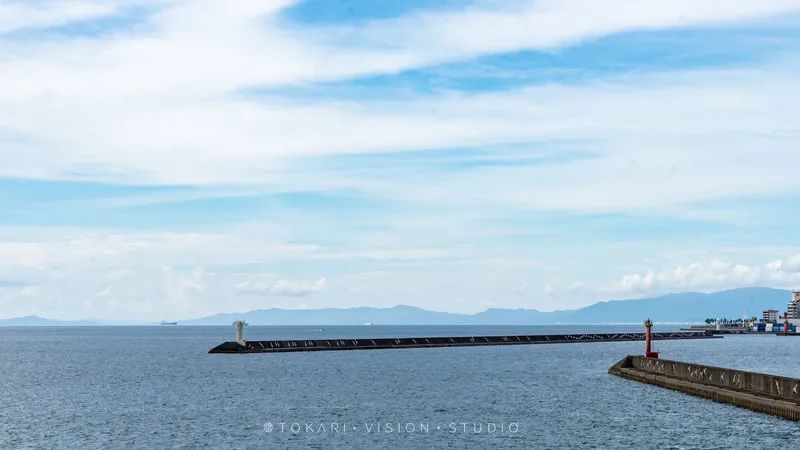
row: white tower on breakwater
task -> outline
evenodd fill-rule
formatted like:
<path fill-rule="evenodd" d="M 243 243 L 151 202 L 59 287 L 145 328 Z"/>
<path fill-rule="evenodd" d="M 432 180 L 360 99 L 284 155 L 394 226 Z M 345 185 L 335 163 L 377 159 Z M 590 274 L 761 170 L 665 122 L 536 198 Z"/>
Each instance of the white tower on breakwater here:
<path fill-rule="evenodd" d="M 249 325 L 242 320 L 237 320 L 233 322 L 235 329 L 235 342 L 242 346 L 246 346 L 246 342 L 244 338 L 243 330 L 244 326 Z"/>

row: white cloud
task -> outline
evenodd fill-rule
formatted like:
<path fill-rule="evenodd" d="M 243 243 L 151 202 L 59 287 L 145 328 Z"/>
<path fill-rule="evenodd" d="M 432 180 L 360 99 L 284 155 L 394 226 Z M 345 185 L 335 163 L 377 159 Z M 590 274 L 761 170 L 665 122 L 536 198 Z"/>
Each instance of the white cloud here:
<path fill-rule="evenodd" d="M 209 278 L 213 278 L 214 274 L 200 267 L 193 268 L 189 274 L 182 274 L 176 273 L 172 267 L 165 267 L 161 269 L 168 291 L 176 291 L 181 293 L 178 295 L 185 295 L 183 291 L 190 290 L 201 293 L 206 291 Z"/>
<path fill-rule="evenodd" d="M 711 290 L 755 284 L 782 287 L 800 286 L 799 255 L 757 265 L 705 262 L 658 271 L 634 273 L 603 289 L 620 260 L 607 261 L 604 252 L 565 245 L 563 236 L 555 236 L 552 250 L 540 244 L 519 246 L 516 257 L 509 256 L 504 248 L 473 246 L 467 253 L 451 244 L 464 238 L 450 217 L 453 233 L 427 233 L 430 243 L 438 242 L 442 249 L 439 253 L 396 252 L 394 247 L 420 240 L 421 228 L 402 228 L 393 231 L 395 238 L 356 236 L 337 249 L 302 243 L 282 244 L 265 237 L 283 234 L 246 227 L 219 234 L 148 232 L 127 233 L 54 228 L 31 230 L 41 240 L 25 242 L 42 253 L 27 266 L 15 266 L 13 257 L 20 254 L 17 245 L 0 245 L 0 279 L 23 280 L 36 289 L 25 289 L 21 286 L 0 289 L 0 307 L 5 317 L 33 314 L 62 319 L 182 320 L 222 312 L 245 311 L 280 303 L 283 308 L 299 307 L 300 301 L 308 307 L 391 306 L 402 303 L 438 310 L 476 312 L 489 300 L 499 307 L 522 307 L 549 310 L 584 306 L 605 296 L 641 295 L 682 290 Z M 628 250 L 609 244 L 608 251 L 618 256 Z M 752 261 L 754 254 L 777 254 L 777 248 L 742 256 Z M 587 270 L 570 263 L 569 258 L 583 260 Z M 608 267 L 591 267 L 599 256 Z M 266 273 L 272 267 L 282 267 L 282 273 Z M 447 247 L 458 248 L 455 254 Z M 324 272 L 326 277 L 313 276 Z"/>
<path fill-rule="evenodd" d="M 785 260 L 777 260 L 770 264 L 771 268 L 774 267 L 774 270 L 786 272 L 791 273 L 800 273 L 800 254 L 799 254 Z"/>
<path fill-rule="evenodd" d="M 800 2 L 793 0 L 767 2 L 714 0 L 710 1 L 674 0 L 661 2 L 574 0 L 539 0 L 524 2 L 479 2 L 476 6 L 457 12 L 415 14 L 411 16 L 373 22 L 365 26 L 355 26 L 347 30 L 347 37 L 366 46 L 372 45 L 395 52 L 418 64 L 451 59 L 457 59 L 489 53 L 507 52 L 522 49 L 551 49 L 566 46 L 583 40 L 620 32 L 722 23 L 788 12 L 800 8 Z M 337 29 L 329 33 L 335 36 L 341 34 L 343 30 Z"/>
<path fill-rule="evenodd" d="M 222 234 L 143 231 L 126 233 L 111 230 L 54 228 L 8 229 L 0 228 L 0 279 L 22 280 L 31 285 L 13 289 L 0 289 L 0 308 L 4 317 L 25 315 L 32 313 L 54 318 L 71 319 L 99 318 L 129 320 L 157 320 L 175 318 L 193 318 L 225 310 L 225 305 L 233 309 L 251 307 L 249 303 L 232 301 L 229 287 L 235 283 L 229 272 L 221 274 L 196 264 L 201 261 L 224 268 L 231 265 L 250 264 L 300 257 L 314 251 L 316 247 L 281 243 L 262 238 L 255 238 L 245 230 Z"/>
<path fill-rule="evenodd" d="M 679 73 L 655 80 L 638 78 L 615 80 L 584 88 L 539 87 L 494 95 L 441 96 L 388 103 L 329 102 L 312 100 L 288 102 L 267 96 L 255 101 L 234 95 L 239 89 L 395 71 L 490 53 L 528 48 L 549 49 L 599 35 L 629 30 L 722 22 L 785 12 L 799 7 L 796 1 L 754 2 L 678 1 L 643 5 L 635 0 L 608 4 L 578 1 L 544 1 L 500 7 L 493 1 L 458 12 L 419 14 L 394 20 L 376 21 L 361 28 L 292 29 L 278 15 L 290 2 L 170 2 L 150 17 L 147 32 L 115 35 L 105 40 L 59 38 L 19 42 L 0 38 L 0 85 L 14 87 L 0 92 L 0 132 L 8 136 L 0 142 L 0 175 L 49 178 L 82 177 L 119 181 L 173 183 L 257 183 L 282 177 L 291 156 L 383 151 L 567 138 L 595 140 L 601 148 L 621 152 L 607 163 L 628 162 L 631 145 L 656 149 L 668 146 L 684 149 L 688 165 L 704 159 L 688 157 L 710 145 L 701 137 L 715 134 L 714 147 L 724 148 L 750 134 L 739 146 L 764 148 L 762 136 L 791 132 L 796 110 L 794 71 L 774 74 L 754 73 L 744 77 L 728 72 L 698 74 L 692 80 Z"/>
<path fill-rule="evenodd" d="M 36 29 L 115 14 L 135 1 L 3 2 L 0 6 L 0 32 L 29 31 L 25 40 L 0 35 L 0 177 L 83 178 L 121 182 L 211 185 L 237 184 L 235 191 L 352 188 L 400 203 L 437 206 L 431 217 L 376 219 L 390 231 L 367 233 L 331 249 L 274 225 L 235 228 L 218 233 L 120 232 L 105 230 L 29 229 L 0 236 L 0 276 L 36 281 L 24 304 L 4 289 L 0 301 L 5 315 L 41 312 L 54 317 L 180 318 L 260 306 L 246 296 L 229 296 L 234 290 L 295 297 L 328 290 L 327 278 L 311 279 L 309 273 L 287 273 L 268 281 L 246 281 L 213 267 L 254 266 L 290 259 L 310 264 L 366 260 L 372 271 L 388 269 L 380 278 L 346 285 L 387 306 L 401 302 L 425 306 L 478 304 L 497 295 L 497 286 L 518 286 L 528 272 L 558 265 L 523 255 L 499 255 L 488 249 L 455 245 L 492 234 L 464 222 L 501 207 L 603 211 L 667 210 L 674 215 L 676 204 L 723 197 L 798 192 L 798 70 L 796 56 L 748 70 L 729 69 L 613 77 L 577 85 L 537 85 L 489 94 L 449 93 L 410 95 L 394 101 L 287 100 L 279 95 L 246 97 L 241 90 L 266 86 L 279 93 L 282 86 L 386 73 L 526 48 L 549 51 L 594 37 L 625 31 L 723 23 L 792 12 L 800 1 L 753 1 L 587 2 L 566 0 L 523 3 L 483 2 L 459 12 L 429 13 L 367 23 L 365 27 L 297 27 L 279 17 L 290 1 L 189 1 L 143 2 L 155 11 L 141 27 L 96 38 L 47 34 L 36 40 Z M 297 170 L 298 157 L 469 146 L 490 147 L 498 143 L 566 140 L 596 155 L 593 159 L 558 163 L 558 167 L 506 166 L 428 176 L 415 172 Z M 639 292 L 680 288 L 709 288 L 744 283 L 794 283 L 800 256 L 759 266 L 712 262 L 626 276 L 610 292 Z M 533 306 L 525 293 L 542 291 L 556 298 L 545 306 L 562 307 L 561 298 L 586 304 L 594 291 L 562 276 L 544 285 L 545 274 L 526 282 L 533 288 L 514 291 L 516 306 Z M 341 286 L 341 277 L 318 267 L 310 274 L 326 273 Z M 514 269 L 516 273 L 490 274 L 487 267 Z M 338 298 L 340 307 L 361 300 Z M 426 268 L 416 273 L 409 269 L 414 263 Z"/>
<path fill-rule="evenodd" d="M 37 286 L 25 286 L 20 289 L 20 294 L 23 296 L 35 296 L 39 294 L 41 289 Z"/>
<path fill-rule="evenodd" d="M 612 209 L 673 204 L 724 197 L 798 191 L 800 182 L 791 170 L 799 163 L 800 155 L 790 149 L 799 142 L 794 127 L 800 95 L 794 87 L 797 74 L 786 67 L 770 71 L 677 73 L 670 76 L 629 77 L 581 87 L 535 87 L 497 94 L 411 99 L 390 105 L 304 104 L 278 107 L 226 100 L 170 112 L 170 107 L 137 110 L 135 103 L 119 109 L 130 117 L 116 117 L 111 105 L 80 105 L 100 129 L 121 131 L 116 135 L 85 136 L 95 132 L 77 122 L 85 120 L 75 115 L 52 121 L 37 122 L 31 118 L 59 102 L 39 107 L 22 100 L 1 114 L 8 128 L 27 129 L 23 134 L 47 133 L 47 140 L 64 144 L 50 149 L 34 143 L 23 152 L 11 151 L 0 153 L 1 175 L 57 177 L 94 166 L 93 177 L 120 177 L 128 181 L 174 183 L 268 183 L 276 186 L 306 188 L 356 187 L 390 198 L 443 203 L 463 199 L 516 204 L 547 209 Z M 401 176 L 381 179 L 382 174 L 305 173 L 299 180 L 287 158 L 298 155 L 400 150 L 468 145 L 487 146 L 508 141 L 545 140 L 578 139 L 598 153 L 594 159 L 565 163 L 555 172 L 552 167 L 498 167 L 467 173 L 444 174 L 434 183 L 406 182 Z M 708 184 L 708 171 L 714 171 L 715 182 Z M 36 158 L 29 157 L 38 148 L 45 153 Z"/>
<path fill-rule="evenodd" d="M 66 24 L 70 22 L 90 20 L 109 15 L 116 11 L 123 2 L 105 1 L 46 1 L 17 1 L 11 0 L 0 3 L 0 33 L 29 28 L 41 28 Z"/>
<path fill-rule="evenodd" d="M 641 273 L 626 274 L 616 283 L 605 289 L 612 294 L 647 294 L 673 292 L 689 290 L 709 291 L 713 290 L 746 286 L 771 286 L 789 288 L 800 288 L 800 254 L 781 260 L 777 260 L 761 265 L 748 265 L 716 260 L 697 262 L 660 270 L 651 270 Z"/>
<path fill-rule="evenodd" d="M 234 288 L 236 292 L 243 294 L 268 295 L 268 294 L 293 297 L 302 297 L 327 290 L 327 278 L 323 277 L 313 281 L 303 280 L 278 280 L 273 282 L 255 281 L 246 281 L 236 284 Z"/>

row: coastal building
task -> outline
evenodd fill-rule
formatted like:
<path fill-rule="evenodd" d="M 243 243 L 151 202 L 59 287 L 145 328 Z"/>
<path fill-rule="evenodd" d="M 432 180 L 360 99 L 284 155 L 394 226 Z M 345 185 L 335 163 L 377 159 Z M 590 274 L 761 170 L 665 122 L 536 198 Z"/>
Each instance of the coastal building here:
<path fill-rule="evenodd" d="M 789 319 L 800 319 L 800 291 L 794 291 L 792 296 L 792 300 L 788 303 L 786 313 L 786 317 Z"/>
<path fill-rule="evenodd" d="M 762 320 L 762 321 L 766 323 L 774 323 L 778 321 L 779 317 L 779 311 L 774 309 L 770 309 L 763 311 Z"/>

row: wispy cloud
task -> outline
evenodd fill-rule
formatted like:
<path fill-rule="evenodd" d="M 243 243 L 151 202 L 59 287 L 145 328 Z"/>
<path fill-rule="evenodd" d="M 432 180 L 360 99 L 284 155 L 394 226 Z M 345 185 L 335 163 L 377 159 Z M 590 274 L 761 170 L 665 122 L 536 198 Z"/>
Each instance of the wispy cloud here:
<path fill-rule="evenodd" d="M 6 1 L 0 9 L 0 178 L 0 209 L 0 278 L 32 281 L 20 303 L 21 287 L 2 289 L 0 303 L 6 313 L 50 312 L 54 317 L 133 317 L 154 320 L 265 306 L 263 296 L 301 297 L 311 306 L 409 303 L 438 309 L 472 311 L 487 304 L 548 309 L 578 306 L 608 294 L 726 287 L 739 282 L 787 285 L 798 281 L 791 257 L 771 265 L 757 262 L 796 252 L 791 207 L 800 194 L 799 111 L 797 40 L 787 25 L 763 39 L 750 25 L 766 31 L 774 21 L 800 17 L 800 1 L 585 1 L 453 2 L 438 8 L 391 9 L 397 13 L 317 22 L 288 12 L 296 1 Z M 636 62 L 672 44 L 679 34 L 711 27 L 738 34 L 735 46 L 721 37 L 718 47 L 743 57 L 680 64 L 685 46 L 643 71 Z M 618 36 L 606 49 L 626 56 L 623 71 L 598 54 L 590 67 L 570 65 L 581 76 L 565 77 L 549 69 L 548 58 L 585 43 L 606 36 Z M 663 30 L 656 49 L 639 41 L 634 49 L 627 37 Z M 413 86 L 384 97 L 375 76 Z M 439 70 L 439 77 L 459 77 L 459 82 L 438 85 L 410 71 Z M 354 88 L 341 95 L 297 95 L 298 90 L 326 92 L 333 82 Z M 514 83 L 490 83 L 477 72 L 501 69 Z M 672 254 L 653 263 L 651 255 L 691 249 L 698 258 Z M 534 54 L 538 63 L 496 67 L 497 60 L 523 61 Z M 723 246 L 740 246 L 741 258 L 722 258 Z M 768 206 L 751 199 L 782 198 Z M 780 39 L 782 51 L 772 51 L 771 39 Z M 743 219 L 758 216 L 760 229 Z"/>
<path fill-rule="evenodd" d="M 231 94 L 254 85 L 280 85 L 403 70 L 451 60 L 527 48 L 550 49 L 600 35 L 638 29 L 689 26 L 758 17 L 797 9 L 798 2 L 663 2 L 646 8 L 636 2 L 600 6 L 596 2 L 526 2 L 498 9 L 497 3 L 477 4 L 463 11 L 416 14 L 398 19 L 373 21 L 355 28 L 295 29 L 278 20 L 280 12 L 291 2 L 181 2 L 165 4 L 150 16 L 146 34 L 117 35 L 109 39 L 62 38 L 19 42 L 1 38 L 3 68 L 0 84 L 15 87 L 0 94 L 0 132 L 5 134 L 2 157 L 3 175 L 50 178 L 77 177 L 128 182 L 194 183 L 253 182 L 287 167 L 287 157 L 480 145 L 539 139 L 584 138 L 603 140 L 612 135 L 639 133 L 639 139 L 654 131 L 684 136 L 744 129 L 763 136 L 778 133 L 789 118 L 762 122 L 760 109 L 729 111 L 730 102 L 763 96 L 779 110 L 792 101 L 774 97 L 793 92 L 788 86 L 796 76 L 793 69 L 767 75 L 711 72 L 694 75 L 675 74 L 658 79 L 613 79 L 585 87 L 538 87 L 494 94 L 422 97 L 389 104 L 356 102 L 286 102 L 277 97 L 249 100 Z M 736 115 L 726 122 L 702 120 L 722 113 Z M 103 4 L 87 3 L 85 17 Z M 72 13 L 65 11 L 53 21 L 70 20 Z M 703 103 L 662 100 L 704 98 Z"/>
<path fill-rule="evenodd" d="M 121 1 L 46 1 L 35 2 L 19 1 L 7 1 L 0 5 L 0 34 L 21 29 L 39 29 L 56 26 L 78 21 L 84 21 L 94 19 L 112 14 L 118 7 L 127 2 Z"/>
<path fill-rule="evenodd" d="M 254 281 L 245 281 L 237 284 L 233 287 L 237 293 L 256 295 L 273 295 L 295 297 L 302 297 L 316 293 L 325 291 L 327 288 L 327 279 L 324 277 L 312 281 L 302 280 L 277 280 L 273 282 Z"/>

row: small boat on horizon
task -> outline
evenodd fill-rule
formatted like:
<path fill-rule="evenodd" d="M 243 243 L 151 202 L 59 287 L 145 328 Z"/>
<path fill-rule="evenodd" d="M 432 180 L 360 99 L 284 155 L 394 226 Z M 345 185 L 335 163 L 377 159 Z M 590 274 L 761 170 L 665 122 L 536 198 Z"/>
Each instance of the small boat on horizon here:
<path fill-rule="evenodd" d="M 160 326 L 161 325 L 177 325 L 177 322 L 175 321 L 170 322 L 161 320 Z"/>

